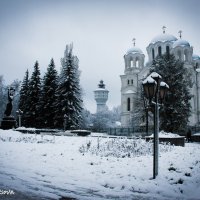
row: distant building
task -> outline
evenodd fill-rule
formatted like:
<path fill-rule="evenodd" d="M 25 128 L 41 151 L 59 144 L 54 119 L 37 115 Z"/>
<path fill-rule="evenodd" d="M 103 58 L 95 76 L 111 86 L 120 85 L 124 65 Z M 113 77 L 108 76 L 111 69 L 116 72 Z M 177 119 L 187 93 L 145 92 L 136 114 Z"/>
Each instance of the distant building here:
<path fill-rule="evenodd" d="M 156 56 L 161 55 L 167 52 L 174 54 L 176 58 L 184 62 L 185 67 L 189 69 L 192 75 L 193 86 L 191 90 L 192 97 L 191 102 L 192 110 L 190 119 L 190 125 L 200 124 L 200 109 L 200 91 L 199 87 L 200 79 L 200 57 L 193 54 L 193 48 L 188 41 L 182 39 L 181 31 L 179 31 L 180 37 L 178 40 L 175 36 L 165 33 L 165 27 L 163 27 L 163 33 L 153 38 L 146 48 L 148 55 L 148 62 L 144 66 L 145 56 L 141 49 L 135 46 L 135 38 L 134 40 L 133 47 L 128 50 L 124 56 L 125 66 L 124 74 L 120 76 L 121 78 L 121 123 L 123 127 L 129 127 L 131 123 L 132 118 L 134 111 L 134 101 L 137 95 L 138 84 L 141 84 L 141 80 L 149 73 L 149 68 Z"/>
<path fill-rule="evenodd" d="M 97 107 L 96 112 L 100 112 L 108 109 L 106 105 L 106 101 L 108 100 L 108 95 L 109 91 L 106 89 L 105 88 L 105 83 L 104 85 L 103 81 L 102 79 L 98 85 L 98 87 L 94 92 L 94 96 L 96 101 Z"/>

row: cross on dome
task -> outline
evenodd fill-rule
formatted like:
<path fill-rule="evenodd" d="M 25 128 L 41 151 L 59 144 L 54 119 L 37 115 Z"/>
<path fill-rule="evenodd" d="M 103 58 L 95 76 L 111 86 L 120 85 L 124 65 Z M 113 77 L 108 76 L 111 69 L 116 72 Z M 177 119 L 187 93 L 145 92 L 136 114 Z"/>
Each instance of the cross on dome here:
<path fill-rule="evenodd" d="M 165 34 L 165 32 L 166 26 L 164 26 L 162 27 L 163 31 L 163 34 Z"/>
<path fill-rule="evenodd" d="M 132 39 L 133 43 L 133 46 L 135 46 L 135 43 L 136 39 L 134 38 Z"/>
<path fill-rule="evenodd" d="M 180 40 L 182 37 L 182 30 L 181 30 L 177 33 L 179 33 Z"/>

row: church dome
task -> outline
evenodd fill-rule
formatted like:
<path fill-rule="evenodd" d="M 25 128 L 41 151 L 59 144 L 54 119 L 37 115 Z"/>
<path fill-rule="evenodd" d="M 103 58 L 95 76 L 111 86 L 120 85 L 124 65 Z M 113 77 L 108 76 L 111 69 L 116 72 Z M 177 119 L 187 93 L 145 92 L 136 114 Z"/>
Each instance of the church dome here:
<path fill-rule="evenodd" d="M 188 43 L 187 41 L 182 39 L 179 39 L 177 40 L 173 43 L 173 48 L 175 48 L 179 46 L 184 47 L 190 47 L 189 41 Z"/>
<path fill-rule="evenodd" d="M 165 42 L 169 41 L 172 42 L 177 40 L 178 39 L 174 36 L 170 34 L 163 33 L 163 34 L 158 35 L 151 40 L 150 44 L 154 44 L 158 42 Z"/>
<path fill-rule="evenodd" d="M 142 50 L 140 48 L 133 46 L 135 47 L 130 48 L 127 52 L 126 55 L 131 54 L 137 54 L 135 53 L 143 54 Z"/>

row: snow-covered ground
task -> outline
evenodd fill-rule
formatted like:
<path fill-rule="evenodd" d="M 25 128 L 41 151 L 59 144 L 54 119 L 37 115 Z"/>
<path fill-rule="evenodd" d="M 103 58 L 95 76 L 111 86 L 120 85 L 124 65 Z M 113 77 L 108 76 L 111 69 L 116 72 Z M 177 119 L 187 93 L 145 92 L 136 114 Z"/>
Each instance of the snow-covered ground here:
<path fill-rule="evenodd" d="M 3 189 L 17 191 L 27 194 L 35 195 L 41 199 L 59 199 L 61 196 L 81 199 L 123 199 L 181 199 L 194 200 L 200 199 L 200 143 L 187 143 L 185 147 L 173 147 L 166 145 L 160 145 L 159 170 L 159 174 L 156 179 L 152 179 L 153 164 L 152 149 L 152 144 L 144 141 L 140 139 L 136 140 L 132 139 L 108 138 L 67 136 L 59 136 L 24 134 L 10 130 L 4 131 L 0 129 L 0 191 Z M 1 194 L 0 199 L 4 196 Z"/>

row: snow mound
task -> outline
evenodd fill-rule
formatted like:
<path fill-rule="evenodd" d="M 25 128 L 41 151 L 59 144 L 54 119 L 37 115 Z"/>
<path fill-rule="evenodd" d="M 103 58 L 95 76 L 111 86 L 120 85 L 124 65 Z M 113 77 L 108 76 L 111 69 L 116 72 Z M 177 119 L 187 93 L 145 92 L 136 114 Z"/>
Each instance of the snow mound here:
<path fill-rule="evenodd" d="M 180 135 L 172 133 L 169 132 L 169 133 L 162 131 L 160 131 L 159 134 L 159 138 L 173 138 L 182 137 Z M 148 136 L 150 137 L 154 137 L 153 133 L 152 135 Z"/>
<path fill-rule="evenodd" d="M 35 134 L 24 134 L 17 131 L 9 130 L 2 130 L 4 131 L 0 131 L 0 141 L 5 142 L 11 142 L 30 143 L 54 143 L 55 141 L 55 137 L 53 136 L 44 136 L 43 134 L 39 135 Z"/>

